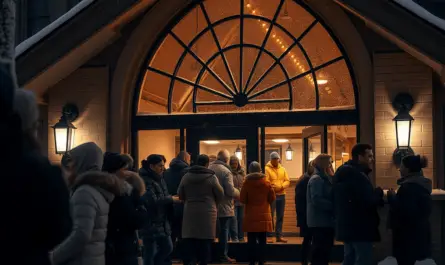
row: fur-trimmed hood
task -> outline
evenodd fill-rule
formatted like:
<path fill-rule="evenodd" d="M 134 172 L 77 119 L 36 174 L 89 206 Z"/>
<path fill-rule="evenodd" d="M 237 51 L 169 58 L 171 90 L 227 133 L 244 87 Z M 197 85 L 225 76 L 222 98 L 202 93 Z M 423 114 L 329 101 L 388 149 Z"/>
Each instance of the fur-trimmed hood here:
<path fill-rule="evenodd" d="M 100 191 L 103 190 L 117 196 L 121 195 L 124 188 L 124 182 L 115 175 L 99 171 L 89 171 L 77 177 L 72 187 L 73 192 L 78 188 L 83 185 L 88 185 L 94 187 Z"/>
<path fill-rule="evenodd" d="M 129 196 L 132 192 L 134 188 L 138 193 L 141 196 L 145 193 L 146 189 L 145 183 L 138 173 L 131 171 L 125 171 L 124 173 L 125 177 L 124 188 L 124 192 Z"/>

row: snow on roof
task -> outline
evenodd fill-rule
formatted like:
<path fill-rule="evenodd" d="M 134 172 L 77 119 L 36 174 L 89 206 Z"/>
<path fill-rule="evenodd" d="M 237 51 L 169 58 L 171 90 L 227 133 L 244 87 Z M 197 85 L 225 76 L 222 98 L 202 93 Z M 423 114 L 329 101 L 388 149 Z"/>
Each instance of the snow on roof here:
<path fill-rule="evenodd" d="M 54 31 L 61 26 L 74 17 L 89 6 L 97 0 L 82 0 L 76 5 L 67 12 L 35 34 L 29 38 L 25 40 L 18 45 L 17 45 L 15 49 L 16 57 L 20 56 L 22 54 Z"/>
<path fill-rule="evenodd" d="M 434 15 L 424 8 L 411 0 L 392 0 L 412 12 L 417 15 L 423 19 L 436 26 L 444 31 L 445 31 L 445 20 L 438 17 Z"/>

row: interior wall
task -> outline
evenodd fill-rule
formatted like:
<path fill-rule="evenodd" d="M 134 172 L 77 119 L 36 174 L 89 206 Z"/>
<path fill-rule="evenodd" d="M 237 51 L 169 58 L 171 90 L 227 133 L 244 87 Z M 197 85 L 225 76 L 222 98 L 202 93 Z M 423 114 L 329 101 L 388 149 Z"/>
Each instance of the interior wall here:
<path fill-rule="evenodd" d="M 160 154 L 164 155 L 167 161 L 166 164 L 166 168 L 167 168 L 172 159 L 176 157 L 176 153 L 177 149 L 176 144 L 176 137 L 180 135 L 180 130 L 145 130 L 138 132 L 138 157 L 136 158 L 140 167 L 141 165 L 141 161 L 151 154 Z"/>

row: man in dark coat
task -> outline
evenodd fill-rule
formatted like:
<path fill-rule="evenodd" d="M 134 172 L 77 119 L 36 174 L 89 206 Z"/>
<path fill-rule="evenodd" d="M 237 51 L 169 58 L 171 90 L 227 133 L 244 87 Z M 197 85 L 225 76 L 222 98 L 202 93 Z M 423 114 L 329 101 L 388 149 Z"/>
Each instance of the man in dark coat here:
<path fill-rule="evenodd" d="M 164 179 L 166 183 L 168 190 L 169 194 L 174 196 L 178 194 L 178 189 L 183 176 L 185 175 L 190 165 L 190 154 L 185 151 L 182 151 L 178 153 L 177 157 L 170 162 L 169 167 L 164 173 Z M 171 223 L 172 235 L 171 233 L 172 242 L 175 246 L 176 240 L 181 240 L 182 222 L 183 217 L 184 205 L 182 204 L 173 204 L 173 210 L 172 215 L 170 218 Z"/>
<path fill-rule="evenodd" d="M 178 196 L 171 196 L 169 193 L 163 177 L 164 167 L 164 158 L 160 155 L 152 154 L 142 161 L 142 167 L 139 172 L 146 185 L 146 192 L 142 197 L 143 203 L 149 215 L 149 220 L 140 231 L 140 236 L 142 237 L 144 246 L 144 265 L 158 265 L 165 264 L 166 260 L 171 253 L 173 249 L 171 238 L 171 231 L 170 224 L 168 220 L 168 211 L 174 203 L 181 203 Z"/>
<path fill-rule="evenodd" d="M 368 144 L 356 144 L 352 150 L 352 159 L 339 168 L 334 177 L 334 201 L 336 225 L 336 236 L 338 241 L 344 242 L 345 246 L 344 260 L 343 265 L 364 265 L 373 264 L 372 252 L 373 242 L 380 241 L 380 236 L 378 228 L 380 220 L 377 210 L 379 206 L 383 206 L 383 190 L 379 188 L 375 189 L 368 175 L 371 173 L 374 160 L 372 146 Z"/>

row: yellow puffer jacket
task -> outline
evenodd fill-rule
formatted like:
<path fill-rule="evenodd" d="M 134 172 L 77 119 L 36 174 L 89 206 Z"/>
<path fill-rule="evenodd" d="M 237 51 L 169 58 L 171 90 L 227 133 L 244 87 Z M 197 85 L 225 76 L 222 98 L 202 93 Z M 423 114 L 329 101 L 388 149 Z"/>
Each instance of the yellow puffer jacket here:
<path fill-rule="evenodd" d="M 278 167 L 274 167 L 269 161 L 268 163 L 265 170 L 266 176 L 266 180 L 270 182 L 275 191 L 276 195 L 283 195 L 285 194 L 285 190 L 290 184 L 290 180 L 288 175 L 286 169 L 279 164 Z"/>

